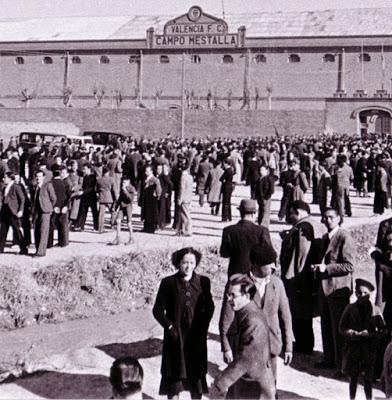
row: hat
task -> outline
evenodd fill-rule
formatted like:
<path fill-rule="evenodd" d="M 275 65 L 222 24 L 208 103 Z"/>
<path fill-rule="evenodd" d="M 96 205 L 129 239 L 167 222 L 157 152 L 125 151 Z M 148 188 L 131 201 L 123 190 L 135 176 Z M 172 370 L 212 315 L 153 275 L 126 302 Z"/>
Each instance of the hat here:
<path fill-rule="evenodd" d="M 200 263 L 201 257 L 201 253 L 196 250 L 192 247 L 187 247 L 176 251 L 172 254 L 172 264 L 177 268 L 179 268 L 179 265 L 181 261 L 186 254 L 192 254 L 195 256 L 196 260 L 196 266 Z"/>
<path fill-rule="evenodd" d="M 244 212 L 247 213 L 255 213 L 256 211 L 256 201 L 251 199 L 242 199 L 238 208 L 239 210 Z"/>
<path fill-rule="evenodd" d="M 250 250 L 250 261 L 252 265 L 259 266 L 263 266 L 275 263 L 276 262 L 277 254 L 274 248 L 269 243 L 265 242 L 261 242 L 252 246 Z"/>
<path fill-rule="evenodd" d="M 375 289 L 374 285 L 370 282 L 364 279 L 359 278 L 355 280 L 355 287 L 357 288 L 361 286 L 363 286 L 369 289 L 370 292 L 374 291 Z"/>

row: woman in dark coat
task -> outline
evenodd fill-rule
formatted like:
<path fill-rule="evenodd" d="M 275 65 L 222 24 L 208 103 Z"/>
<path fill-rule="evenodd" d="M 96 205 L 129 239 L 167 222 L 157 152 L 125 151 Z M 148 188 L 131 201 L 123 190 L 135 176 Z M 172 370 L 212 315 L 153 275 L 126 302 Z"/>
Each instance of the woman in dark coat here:
<path fill-rule="evenodd" d="M 158 205 L 159 211 L 159 228 L 163 230 L 168 225 L 171 223 L 171 200 L 173 185 L 170 174 L 169 170 L 169 166 L 165 164 L 164 165 L 160 164 L 161 165 L 157 165 L 157 174 L 162 190 Z"/>
<path fill-rule="evenodd" d="M 210 278 L 196 274 L 194 270 L 199 263 L 202 255 L 192 248 L 184 248 L 172 254 L 172 262 L 179 272 L 163 279 L 161 283 L 153 310 L 154 318 L 164 327 L 164 339 L 162 355 L 161 373 L 162 375 L 159 394 L 166 395 L 170 399 L 177 398 L 179 393 L 184 390 L 189 390 L 193 399 L 201 398 L 203 393 L 207 393 L 206 375 L 207 371 L 207 335 L 209 324 L 213 314 L 214 306 L 210 290 Z"/>
<path fill-rule="evenodd" d="M 159 220 L 158 200 L 161 195 L 161 187 L 159 179 L 154 176 L 151 165 L 147 165 L 145 168 L 145 174 L 146 178 L 143 184 L 142 189 L 140 200 L 141 212 L 141 218 L 144 223 L 143 232 L 150 233 L 154 233 L 157 227 Z"/>

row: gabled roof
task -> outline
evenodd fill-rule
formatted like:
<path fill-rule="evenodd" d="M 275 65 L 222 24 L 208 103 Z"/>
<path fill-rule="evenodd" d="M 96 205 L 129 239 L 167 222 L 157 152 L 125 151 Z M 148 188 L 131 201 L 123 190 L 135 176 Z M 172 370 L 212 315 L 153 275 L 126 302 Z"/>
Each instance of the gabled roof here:
<path fill-rule="evenodd" d="M 351 9 L 293 12 L 271 12 L 232 14 L 226 15 L 225 21 L 229 24 L 229 32 L 235 33 L 242 24 L 247 28 L 246 37 L 287 37 L 340 36 L 375 36 L 392 35 L 392 8 L 366 8 L 364 9 Z M 177 16 L 173 15 L 164 15 L 158 16 L 137 15 L 133 16 L 99 17 L 69 17 L 0 19 L 0 42 L 57 41 L 96 40 L 121 40 L 144 39 L 148 28 L 153 27 L 156 34 L 162 34 L 165 23 Z"/>

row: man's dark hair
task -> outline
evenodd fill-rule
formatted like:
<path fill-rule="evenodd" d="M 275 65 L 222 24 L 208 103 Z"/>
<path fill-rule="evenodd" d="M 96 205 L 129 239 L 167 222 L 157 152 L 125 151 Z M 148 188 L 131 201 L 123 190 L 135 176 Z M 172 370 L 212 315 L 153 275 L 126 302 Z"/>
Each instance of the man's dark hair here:
<path fill-rule="evenodd" d="M 294 200 L 296 201 L 292 201 L 289 206 L 289 209 L 294 209 L 295 211 L 299 211 L 297 210 L 301 209 L 305 211 L 306 211 L 309 215 L 311 211 L 309 206 L 305 201 L 301 200 Z"/>
<path fill-rule="evenodd" d="M 144 373 L 141 365 L 138 360 L 132 357 L 123 357 L 115 360 L 112 365 L 110 371 L 110 381 L 114 391 L 118 393 L 122 397 L 124 397 L 140 392 L 142 387 Z"/>
<path fill-rule="evenodd" d="M 4 176 L 6 176 L 12 180 L 15 180 L 15 176 L 12 172 L 8 171 L 6 172 L 5 172 Z"/>
<path fill-rule="evenodd" d="M 232 286 L 240 285 L 240 290 L 242 294 L 249 294 L 251 300 L 254 296 L 256 292 L 256 288 L 252 280 L 245 274 L 242 274 L 238 273 L 233 275 L 229 278 L 229 284 Z"/>

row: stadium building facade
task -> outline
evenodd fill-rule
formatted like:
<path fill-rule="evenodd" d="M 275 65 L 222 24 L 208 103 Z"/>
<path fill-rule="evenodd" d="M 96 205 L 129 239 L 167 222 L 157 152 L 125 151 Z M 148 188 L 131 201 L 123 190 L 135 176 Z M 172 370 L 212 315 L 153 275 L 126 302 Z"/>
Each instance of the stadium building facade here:
<path fill-rule="evenodd" d="M 223 18 L 207 14 L 197 5 L 181 16 L 87 17 L 0 20 L 0 103 L 5 108 L 80 108 L 165 110 L 176 109 L 233 112 L 238 111 L 323 111 L 325 129 L 337 131 L 376 132 L 391 133 L 392 95 L 392 9 L 354 9 L 305 12 L 282 12 L 227 15 Z"/>

